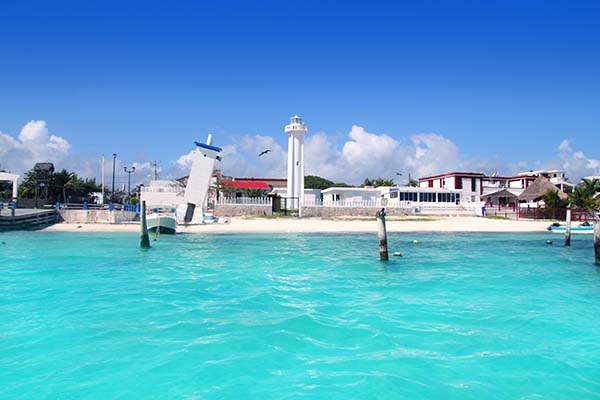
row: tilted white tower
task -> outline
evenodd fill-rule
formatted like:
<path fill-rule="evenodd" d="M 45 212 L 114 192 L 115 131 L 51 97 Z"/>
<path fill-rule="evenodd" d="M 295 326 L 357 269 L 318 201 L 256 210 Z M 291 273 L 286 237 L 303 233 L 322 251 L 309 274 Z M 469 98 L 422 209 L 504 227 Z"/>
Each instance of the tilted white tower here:
<path fill-rule="evenodd" d="M 304 198 L 304 158 L 303 154 L 304 136 L 307 132 L 307 127 L 303 124 L 302 119 L 297 114 L 291 118 L 291 123 L 285 126 L 285 132 L 288 136 L 288 160 L 287 183 L 287 188 L 288 208 L 297 209 Z"/>
<path fill-rule="evenodd" d="M 204 206 L 210 185 L 210 181 L 213 173 L 215 160 L 221 161 L 220 153 L 222 149 L 211 144 L 213 135 L 209 134 L 206 143 L 196 142 L 197 150 L 192 154 L 193 162 L 184 194 L 184 199 L 187 204 L 187 208 L 183 222 L 188 223 L 192 221 L 196 206 L 200 207 Z"/>

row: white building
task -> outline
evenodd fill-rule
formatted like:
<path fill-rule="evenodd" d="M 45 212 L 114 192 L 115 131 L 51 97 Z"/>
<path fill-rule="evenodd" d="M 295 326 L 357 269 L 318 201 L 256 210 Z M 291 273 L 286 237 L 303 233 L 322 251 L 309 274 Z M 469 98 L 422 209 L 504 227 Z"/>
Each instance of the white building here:
<path fill-rule="evenodd" d="M 288 150 L 287 191 L 286 196 L 290 204 L 290 209 L 298 209 L 299 202 L 302 203 L 304 196 L 304 158 L 303 154 L 304 140 L 304 136 L 307 132 L 307 128 L 303 123 L 301 118 L 297 115 L 291 117 L 291 123 L 285 126 L 284 130 L 288 137 Z"/>
<path fill-rule="evenodd" d="M 321 199 L 324 205 L 340 201 L 349 202 L 357 202 L 357 203 L 365 201 L 374 201 L 381 198 L 381 188 L 367 188 L 345 187 L 330 187 L 332 188 L 325 189 L 321 191 Z"/>
<path fill-rule="evenodd" d="M 484 201 L 487 207 L 516 207 L 517 203 L 516 198 L 533 183 L 538 176 L 544 176 L 561 191 L 564 192 L 575 186 L 566 180 L 564 171 L 558 170 L 540 170 L 520 173 L 516 176 L 507 177 L 494 174 L 487 176 L 482 173 L 454 172 L 431 176 L 419 179 L 419 186 L 423 188 L 459 190 L 462 204 Z"/>
<path fill-rule="evenodd" d="M 522 176 L 504 177 L 493 174 L 492 176 L 485 176 L 483 179 L 483 185 L 482 196 L 484 197 L 501 191 L 506 190 L 516 196 L 521 194 L 535 180 L 536 176 Z"/>
<path fill-rule="evenodd" d="M 159 208 L 174 208 L 184 203 L 183 194 L 184 196 L 185 187 L 175 180 L 154 180 L 149 182 L 149 185 L 140 187 L 140 200 L 145 201 L 148 209 Z"/>
<path fill-rule="evenodd" d="M 460 195 L 460 201 L 464 203 L 473 202 L 480 202 L 480 197 L 483 192 L 483 187 L 484 173 L 453 172 L 443 174 L 421 178 L 419 178 L 419 187 L 426 188 L 456 190 Z"/>
<path fill-rule="evenodd" d="M 432 206 L 445 206 L 458 205 L 461 201 L 461 190 L 440 188 L 408 187 L 386 187 L 382 189 L 382 198 L 387 199 L 387 206 L 407 207 L 423 205 Z"/>
<path fill-rule="evenodd" d="M 594 175 L 590 176 L 587 176 L 581 179 L 584 180 L 582 179 L 591 180 L 595 180 L 593 179 L 600 181 L 600 175 Z"/>
<path fill-rule="evenodd" d="M 536 171 L 522 172 L 517 175 L 520 177 L 532 177 L 543 176 L 550 180 L 550 182 L 563 192 L 573 189 L 576 185 L 568 181 L 565 175 L 565 171 L 561 170 L 538 170 Z"/>
<path fill-rule="evenodd" d="M 359 188 L 355 187 L 332 187 L 321 191 L 321 201 L 305 201 L 302 206 L 309 207 L 317 206 L 330 207 L 344 207 L 348 208 L 381 207 L 399 209 L 403 209 L 411 213 L 438 215 L 454 215 L 460 213 L 464 215 L 481 215 L 483 203 L 479 201 L 463 203 L 461 199 L 462 191 L 457 189 L 434 188 L 424 187 L 393 187 L 384 186 L 376 188 L 368 187 Z"/>
<path fill-rule="evenodd" d="M 17 182 L 19 178 L 19 175 L 14 174 L 5 172 L 0 172 L 0 181 L 8 181 L 12 182 L 12 199 L 10 200 L 16 201 L 17 197 Z"/>

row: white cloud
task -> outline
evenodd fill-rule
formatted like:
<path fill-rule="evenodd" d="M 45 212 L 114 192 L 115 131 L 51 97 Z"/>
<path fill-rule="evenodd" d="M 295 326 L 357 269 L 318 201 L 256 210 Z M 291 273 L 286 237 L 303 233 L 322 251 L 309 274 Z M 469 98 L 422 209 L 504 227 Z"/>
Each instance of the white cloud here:
<path fill-rule="evenodd" d="M 236 144 L 223 146 L 222 158 L 222 162 L 217 162 L 215 168 L 221 169 L 227 175 L 239 177 L 274 178 L 286 176 L 287 154 L 283 149 L 272 137 L 259 135 L 244 135 L 235 139 Z M 258 156 L 263 150 L 269 150 L 271 151 L 259 157 Z"/>
<path fill-rule="evenodd" d="M 176 167 L 177 167 L 183 170 L 190 170 L 193 163 L 194 155 L 197 151 L 196 148 L 188 153 L 183 155 L 178 158 L 175 162 Z M 147 163 L 145 163 L 149 166 L 151 164 Z"/>
<path fill-rule="evenodd" d="M 66 159 L 71 149 L 70 143 L 62 137 L 54 135 L 50 135 L 45 121 L 41 120 L 28 122 L 21 130 L 17 138 L 12 137 L 6 134 L 0 133 L 0 160 L 2 168 L 16 172 L 21 174 L 33 167 L 36 162 L 51 162 L 56 163 Z"/>
<path fill-rule="evenodd" d="M 574 150 L 571 144 L 571 140 L 565 139 L 560 144 L 557 149 L 558 151 L 557 156 L 550 162 L 545 164 L 546 166 L 556 168 L 564 169 L 572 182 L 578 182 L 583 177 L 591 175 L 600 175 L 600 160 L 588 157 L 582 150 Z"/>
<path fill-rule="evenodd" d="M 562 141 L 558 147 L 558 150 L 561 152 L 571 152 L 570 141 L 566 139 Z"/>
<path fill-rule="evenodd" d="M 458 147 L 451 140 L 440 135 L 429 133 L 416 134 L 406 138 L 396 139 L 386 134 L 369 133 L 363 127 L 353 126 L 347 136 L 348 140 L 343 143 L 340 150 L 336 149 L 332 143 L 332 139 L 322 132 L 312 136 L 308 136 L 305 145 L 306 174 L 318 175 L 337 182 L 360 183 L 367 177 L 374 178 L 381 177 L 392 178 L 399 183 L 406 183 L 409 174 L 414 178 L 444 172 L 474 168 L 480 168 L 490 163 L 461 158 Z"/>
<path fill-rule="evenodd" d="M 236 144 L 221 145 L 222 149 L 221 155 L 222 161 L 217 161 L 215 165 L 215 169 L 220 169 L 227 175 L 238 177 L 247 177 L 268 178 L 285 176 L 286 172 L 286 153 L 281 146 L 272 137 L 259 135 L 243 135 L 234 138 Z M 172 174 L 180 176 L 189 174 L 192 164 L 194 155 L 197 150 L 195 149 L 179 157 L 172 163 L 174 168 L 168 171 Z M 271 150 L 260 157 L 258 156 L 263 150 Z"/>

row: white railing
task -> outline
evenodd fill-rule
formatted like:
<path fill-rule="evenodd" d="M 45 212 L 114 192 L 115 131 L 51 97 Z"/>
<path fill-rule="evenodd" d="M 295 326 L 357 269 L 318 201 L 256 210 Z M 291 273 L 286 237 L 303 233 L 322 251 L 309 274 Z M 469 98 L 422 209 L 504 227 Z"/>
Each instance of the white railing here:
<path fill-rule="evenodd" d="M 262 206 L 272 206 L 272 198 L 261 198 L 259 197 L 255 198 L 247 197 L 233 198 L 223 197 L 215 201 L 215 205 L 239 205 Z"/>
<path fill-rule="evenodd" d="M 379 199 L 363 200 L 338 200 L 334 201 L 308 200 L 303 201 L 302 206 L 305 207 L 339 207 L 352 208 L 387 207 L 387 199 Z"/>
<path fill-rule="evenodd" d="M 451 202 L 427 202 L 405 201 L 401 201 L 394 199 L 372 199 L 370 200 L 339 200 L 335 201 L 307 200 L 303 201 L 303 207 L 334 207 L 363 208 L 375 207 L 398 208 L 404 209 L 423 208 L 446 209 L 465 209 L 464 205 L 457 205 Z"/>
<path fill-rule="evenodd" d="M 141 189 L 141 193 L 179 193 L 184 191 L 184 189 L 176 187 L 142 187 Z"/>
<path fill-rule="evenodd" d="M 438 207 L 420 206 L 413 209 L 414 214 L 433 215 L 464 216 L 481 216 L 481 207 L 479 210 L 472 208 L 465 208 L 459 205 L 453 205 L 455 206 Z"/>
<path fill-rule="evenodd" d="M 384 199 L 373 199 L 371 200 L 352 200 L 322 201 L 318 200 L 304 201 L 302 207 L 308 208 L 313 207 L 363 208 L 383 208 L 404 210 L 409 213 L 419 214 L 440 215 L 481 215 L 481 207 L 474 204 L 467 203 L 467 204 L 462 203 L 456 204 L 449 202 L 423 202 L 403 201 Z"/>

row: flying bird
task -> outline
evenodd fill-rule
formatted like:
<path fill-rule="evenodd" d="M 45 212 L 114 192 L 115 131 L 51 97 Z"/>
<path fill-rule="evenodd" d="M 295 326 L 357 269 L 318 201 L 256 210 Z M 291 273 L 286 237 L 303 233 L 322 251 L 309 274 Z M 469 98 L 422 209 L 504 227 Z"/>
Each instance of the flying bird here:
<path fill-rule="evenodd" d="M 263 151 L 256 157 L 261 157 L 263 155 L 268 154 L 266 153 L 273 151 L 269 149 Z"/>

